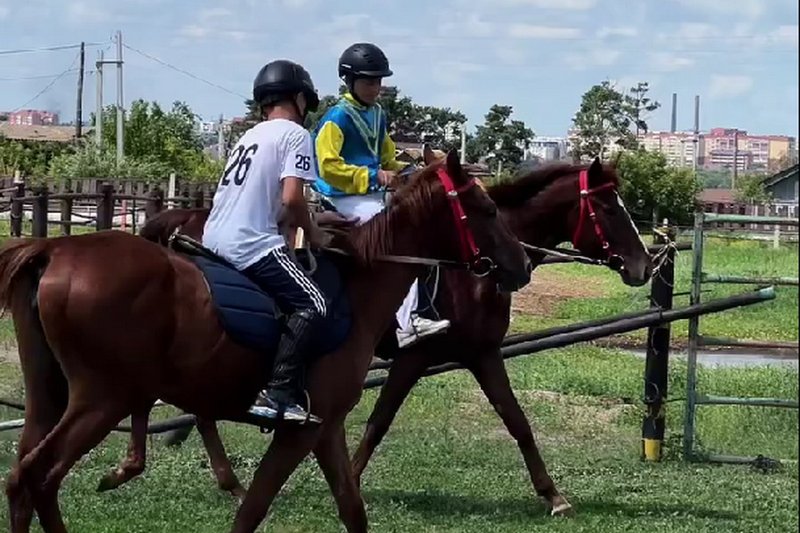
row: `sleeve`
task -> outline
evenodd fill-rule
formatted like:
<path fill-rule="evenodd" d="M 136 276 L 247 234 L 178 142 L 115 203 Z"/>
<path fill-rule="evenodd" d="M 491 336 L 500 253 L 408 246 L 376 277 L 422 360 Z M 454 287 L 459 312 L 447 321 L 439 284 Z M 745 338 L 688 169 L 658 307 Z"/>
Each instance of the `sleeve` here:
<path fill-rule="evenodd" d="M 378 171 L 365 166 L 357 166 L 346 163 L 340 154 L 344 139 L 343 130 L 333 121 L 326 121 L 317 134 L 315 146 L 320 178 L 334 187 L 348 194 L 366 194 L 371 179 Z"/>
<path fill-rule="evenodd" d="M 287 177 L 296 177 L 308 182 L 313 182 L 315 178 L 312 157 L 312 142 L 309 132 L 303 128 L 298 127 L 287 134 L 285 138 L 284 155 L 280 177 L 281 180 Z"/>
<path fill-rule="evenodd" d="M 381 148 L 381 168 L 385 170 L 394 171 L 398 171 L 406 167 L 408 163 L 403 162 L 396 160 L 396 145 L 387 132 L 384 136 Z"/>

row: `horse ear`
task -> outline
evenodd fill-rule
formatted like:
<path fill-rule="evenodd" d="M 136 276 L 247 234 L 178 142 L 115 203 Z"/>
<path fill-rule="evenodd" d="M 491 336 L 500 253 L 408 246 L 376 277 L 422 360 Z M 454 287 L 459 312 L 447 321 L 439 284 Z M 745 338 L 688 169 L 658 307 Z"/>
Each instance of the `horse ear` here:
<path fill-rule="evenodd" d="M 436 158 L 434 153 L 430 146 L 426 142 L 423 146 L 423 160 L 425 167 L 435 162 Z"/>
<path fill-rule="evenodd" d="M 448 151 L 446 158 L 446 170 L 455 183 L 464 183 L 466 180 L 461 164 L 459 155 L 457 151 L 452 149 Z"/>
<path fill-rule="evenodd" d="M 603 184 L 604 180 L 604 173 L 602 164 L 599 157 L 595 157 L 588 169 L 588 182 L 590 187 L 595 187 Z"/>

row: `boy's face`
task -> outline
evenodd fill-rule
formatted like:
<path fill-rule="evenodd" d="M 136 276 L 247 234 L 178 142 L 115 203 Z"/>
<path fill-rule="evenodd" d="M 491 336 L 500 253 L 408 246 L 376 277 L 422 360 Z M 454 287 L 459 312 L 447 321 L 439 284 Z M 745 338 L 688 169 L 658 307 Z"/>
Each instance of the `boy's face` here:
<path fill-rule="evenodd" d="M 373 105 L 379 97 L 382 86 L 382 78 L 361 78 L 354 81 L 353 88 L 356 96 L 361 100 L 369 105 Z"/>

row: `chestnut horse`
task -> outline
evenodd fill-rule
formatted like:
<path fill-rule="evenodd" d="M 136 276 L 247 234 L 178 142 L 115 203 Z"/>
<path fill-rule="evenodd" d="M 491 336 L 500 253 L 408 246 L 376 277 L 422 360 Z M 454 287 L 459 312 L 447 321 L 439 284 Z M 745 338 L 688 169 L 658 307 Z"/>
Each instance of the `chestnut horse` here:
<path fill-rule="evenodd" d="M 158 398 L 207 420 L 247 421 L 246 410 L 267 380 L 272 356 L 234 342 L 222 325 L 203 273 L 190 258 L 129 233 L 106 231 L 48 239 L 16 239 L 0 247 L 0 308 L 12 311 L 26 391 L 25 423 L 16 460 L 6 484 L 12 533 L 29 532 L 34 508 L 45 533 L 66 533 L 57 498 L 61 482 L 76 461 L 100 443 L 125 416 L 132 416 L 134 425 L 146 425 L 150 409 Z M 350 252 L 351 257 L 335 257 L 352 311 L 352 323 L 341 346 L 310 364 L 307 388 L 314 410 L 324 421 L 320 426 L 278 426 L 234 520 L 232 532 L 254 532 L 266 515 L 275 496 L 303 458 L 313 451 L 329 485 L 347 532 L 367 532 L 367 519 L 359 487 L 352 475 L 345 439 L 344 418 L 359 400 L 374 350 L 415 278 L 424 271 L 421 265 L 390 261 L 395 256 L 432 258 L 472 268 L 491 265 L 484 273 L 491 277 L 499 290 L 517 290 L 530 281 L 530 261 L 491 201 L 462 168 L 454 151 L 445 160 L 420 171 L 408 185 L 400 189 L 391 207 L 333 244 Z"/>
<path fill-rule="evenodd" d="M 508 295 L 496 294 L 490 282 L 455 271 L 444 271 L 434 303 L 440 314 L 452 322 L 447 333 L 393 353 L 377 353 L 379 357 L 392 358 L 387 381 L 382 388 L 353 461 L 354 470 L 358 481 L 376 447 L 382 439 L 407 395 L 429 367 L 448 362 L 459 362 L 473 374 L 520 448 L 536 492 L 544 498 L 554 514 L 569 512 L 571 506 L 556 488 L 539 453 L 528 421 L 512 392 L 500 352 L 509 324 L 511 300 Z M 618 179 L 612 166 L 602 166 L 596 161 L 588 167 L 559 164 L 545 166 L 513 181 L 488 187 L 488 193 L 499 208 L 502 217 L 521 241 L 539 247 L 552 248 L 563 242 L 570 242 L 582 253 L 597 260 L 607 260 L 608 265 L 618 270 L 623 282 L 631 286 L 639 286 L 647 282 L 652 272 L 650 256 L 617 192 Z M 139 234 L 147 239 L 166 244 L 169 237 L 176 230 L 199 239 L 208 213 L 207 208 L 165 210 L 147 223 Z M 240 497 L 244 492 L 228 460 L 214 423 L 198 418 L 196 423 L 220 488 Z M 100 491 L 115 488 L 143 471 L 145 464 L 145 434 L 143 426 L 138 433 L 132 433 L 129 453 L 120 466 L 101 481 Z M 545 256 L 532 250 L 530 256 L 535 268 Z M 598 222 L 596 227 L 588 214 L 590 204 Z M 432 153 L 426 150 L 425 164 L 431 164 Z M 583 187 L 590 191 L 582 201 L 579 192 Z M 180 441 L 188 436 L 190 429 L 176 436 Z M 580 182 L 583 171 L 587 182 L 582 188 Z M 345 224 L 332 217 L 331 223 Z"/>

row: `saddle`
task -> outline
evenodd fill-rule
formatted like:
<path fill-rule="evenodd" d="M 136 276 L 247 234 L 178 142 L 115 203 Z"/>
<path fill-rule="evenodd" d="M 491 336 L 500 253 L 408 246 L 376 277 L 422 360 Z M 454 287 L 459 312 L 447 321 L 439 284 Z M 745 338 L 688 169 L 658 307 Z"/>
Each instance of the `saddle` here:
<path fill-rule="evenodd" d="M 168 247 L 189 260 L 200 270 L 206 282 L 217 315 L 224 330 L 233 341 L 245 347 L 262 353 L 275 354 L 285 326 L 285 318 L 272 297 L 226 260 L 187 235 L 176 233 L 170 237 Z M 352 322 L 351 308 L 338 267 L 331 259 L 323 254 L 313 255 L 314 271 L 309 274 L 319 286 L 328 303 L 329 315 L 315 323 L 311 346 L 312 357 L 317 357 L 333 351 L 343 343 L 349 333 Z"/>

